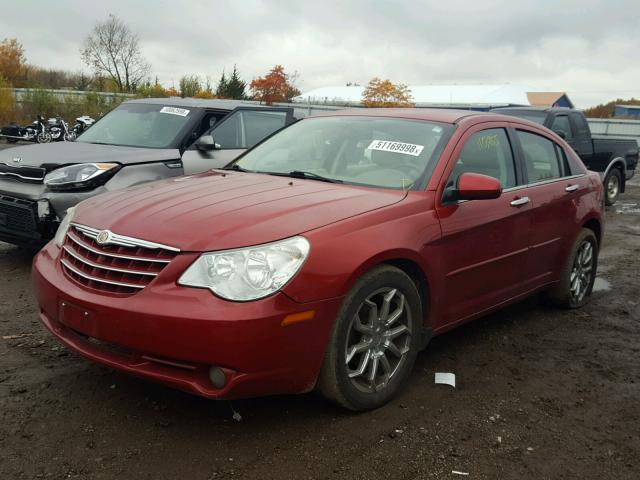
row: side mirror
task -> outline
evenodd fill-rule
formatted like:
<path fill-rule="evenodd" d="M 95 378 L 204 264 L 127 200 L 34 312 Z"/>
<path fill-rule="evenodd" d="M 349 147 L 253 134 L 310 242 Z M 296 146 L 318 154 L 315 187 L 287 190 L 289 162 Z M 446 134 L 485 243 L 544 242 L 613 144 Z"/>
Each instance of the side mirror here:
<path fill-rule="evenodd" d="M 215 141 L 211 135 L 203 135 L 195 142 L 195 146 L 198 150 L 203 151 L 210 151 L 215 149 L 216 147 Z"/>
<path fill-rule="evenodd" d="M 554 130 L 554 134 L 555 133 L 560 137 L 563 139 L 566 139 L 566 133 L 564 131 L 560 130 Z"/>
<path fill-rule="evenodd" d="M 457 192 L 457 200 L 473 200 L 494 199 L 500 197 L 502 191 L 502 187 L 500 183 L 496 178 L 480 174 L 467 172 L 462 174 L 458 179 Z"/>

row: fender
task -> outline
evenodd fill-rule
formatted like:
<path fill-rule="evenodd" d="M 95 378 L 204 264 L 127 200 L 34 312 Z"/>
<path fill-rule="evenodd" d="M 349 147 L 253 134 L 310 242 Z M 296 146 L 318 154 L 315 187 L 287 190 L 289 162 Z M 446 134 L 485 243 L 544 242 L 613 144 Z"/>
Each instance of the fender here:
<path fill-rule="evenodd" d="M 622 165 L 622 180 L 621 191 L 624 192 L 625 187 L 625 183 L 627 172 L 626 164 L 625 160 L 621 157 L 617 157 L 612 160 L 607 167 L 604 172 L 599 172 L 601 180 L 604 182 L 604 180 L 607 176 L 612 168 L 618 164 Z"/>

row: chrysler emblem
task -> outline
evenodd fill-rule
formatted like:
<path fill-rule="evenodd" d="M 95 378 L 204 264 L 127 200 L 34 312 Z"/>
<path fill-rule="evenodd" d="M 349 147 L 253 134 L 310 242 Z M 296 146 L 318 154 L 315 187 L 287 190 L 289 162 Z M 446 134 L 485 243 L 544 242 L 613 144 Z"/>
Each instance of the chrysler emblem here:
<path fill-rule="evenodd" d="M 12 161 L 17 164 L 21 163 L 22 159 L 19 157 L 13 157 Z"/>
<path fill-rule="evenodd" d="M 108 230 L 102 230 L 104 231 L 100 231 L 96 237 L 96 242 L 101 245 L 108 243 L 111 237 L 111 232 Z"/>

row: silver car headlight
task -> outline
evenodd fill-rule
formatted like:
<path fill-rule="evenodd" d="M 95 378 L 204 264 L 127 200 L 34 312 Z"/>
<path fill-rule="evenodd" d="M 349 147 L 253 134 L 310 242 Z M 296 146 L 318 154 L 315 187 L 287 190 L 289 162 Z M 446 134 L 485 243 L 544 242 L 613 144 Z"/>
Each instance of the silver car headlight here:
<path fill-rule="evenodd" d="M 120 164 L 114 163 L 84 163 L 59 168 L 48 173 L 44 178 L 44 183 L 50 190 L 71 190 L 95 187 L 104 183 L 120 168 Z"/>
<path fill-rule="evenodd" d="M 75 212 L 75 207 L 70 207 L 66 212 L 66 214 L 64 218 L 61 222 L 54 237 L 54 244 L 61 247 L 64 242 L 65 237 L 68 231 L 74 216 Z"/>
<path fill-rule="evenodd" d="M 281 289 L 300 269 L 308 255 L 310 248 L 308 240 L 300 235 L 284 240 L 256 246 L 202 254 L 181 276 L 178 283 L 184 286 L 207 288 L 217 295 L 227 300 L 240 301 L 254 300 L 265 297 Z"/>

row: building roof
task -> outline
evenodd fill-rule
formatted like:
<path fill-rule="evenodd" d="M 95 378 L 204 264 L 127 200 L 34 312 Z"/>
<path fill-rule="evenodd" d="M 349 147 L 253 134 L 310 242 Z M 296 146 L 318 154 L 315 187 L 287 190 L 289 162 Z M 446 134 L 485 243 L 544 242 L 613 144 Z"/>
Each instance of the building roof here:
<path fill-rule="evenodd" d="M 569 104 L 572 105 L 572 103 L 568 99 L 565 92 L 527 92 L 527 97 L 528 101 L 531 106 L 550 107 L 554 106 L 561 100 L 563 96 L 566 97 Z"/>
<path fill-rule="evenodd" d="M 408 87 L 417 106 L 474 105 L 496 106 L 503 105 L 530 105 L 527 93 L 537 90 L 524 85 L 498 84 L 489 85 L 413 85 Z M 324 87 L 309 91 L 293 99 L 294 102 L 322 103 L 338 103 L 354 105 L 360 104 L 365 86 L 335 86 L 333 87 Z"/>

